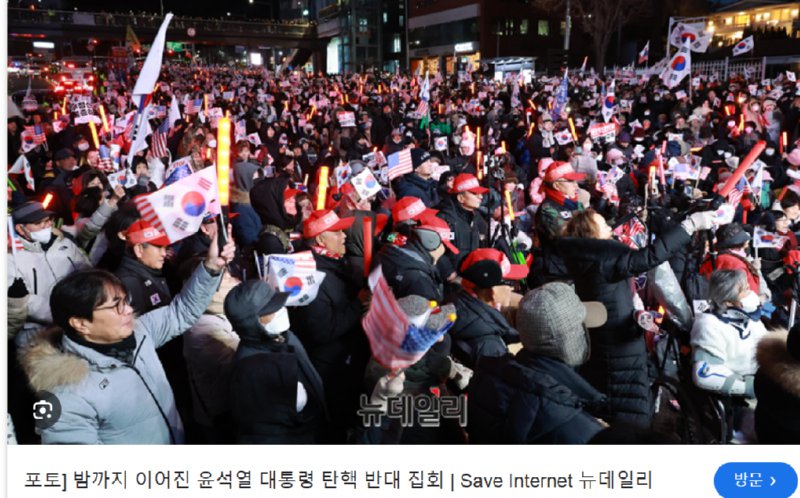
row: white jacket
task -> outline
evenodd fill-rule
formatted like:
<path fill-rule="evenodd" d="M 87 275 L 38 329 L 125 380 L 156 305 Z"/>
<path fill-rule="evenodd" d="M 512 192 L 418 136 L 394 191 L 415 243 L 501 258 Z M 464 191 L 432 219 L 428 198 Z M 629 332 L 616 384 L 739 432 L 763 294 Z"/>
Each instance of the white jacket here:
<path fill-rule="evenodd" d="M 11 286 L 15 278 L 22 278 L 28 290 L 29 296 L 27 306 L 27 320 L 17 337 L 17 344 L 25 344 L 29 333 L 52 323 L 52 317 L 49 302 L 51 291 L 58 281 L 77 270 L 91 268 L 89 261 L 84 253 L 73 241 L 54 228 L 55 240 L 45 253 L 39 242 L 32 242 L 18 237 L 24 247 L 16 251 L 16 255 L 8 254 L 7 288 Z"/>
<path fill-rule="evenodd" d="M 696 317 L 691 333 L 691 345 L 693 349 L 701 348 L 706 352 L 721 360 L 734 373 L 742 376 L 755 374 L 758 368 L 755 356 L 758 343 L 768 332 L 761 321 L 750 321 L 747 328 L 742 334 L 732 325 L 725 323 L 712 313 L 703 313 Z"/>

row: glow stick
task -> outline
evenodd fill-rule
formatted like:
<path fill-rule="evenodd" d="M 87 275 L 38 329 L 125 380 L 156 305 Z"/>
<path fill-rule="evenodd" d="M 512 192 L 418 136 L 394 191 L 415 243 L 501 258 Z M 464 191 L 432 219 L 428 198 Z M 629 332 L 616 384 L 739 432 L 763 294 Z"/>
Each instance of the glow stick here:
<path fill-rule="evenodd" d="M 101 103 L 99 106 L 99 110 L 103 127 L 103 130 L 105 134 L 109 134 L 111 132 L 110 131 L 105 111 L 104 107 Z"/>
<path fill-rule="evenodd" d="M 319 183 L 317 189 L 317 197 L 316 210 L 323 210 L 325 206 L 328 185 L 329 171 L 329 167 L 327 166 L 320 167 L 320 172 Z"/>
<path fill-rule="evenodd" d="M 508 213 L 511 221 L 514 221 L 515 217 L 511 196 L 511 194 L 507 189 L 505 192 L 505 197 L 507 205 Z"/>
<path fill-rule="evenodd" d="M 88 122 L 92 137 L 95 147 L 95 149 L 99 150 L 99 141 L 96 126 L 93 120 L 90 120 L 89 123 Z"/>
<path fill-rule="evenodd" d="M 218 119 L 217 150 L 217 179 L 221 206 L 225 207 L 229 206 L 230 191 L 230 152 L 231 140 L 230 136 L 231 126 L 231 122 L 229 117 L 224 117 Z"/>
<path fill-rule="evenodd" d="M 719 192 L 722 197 L 726 198 L 730 192 L 744 175 L 751 165 L 756 160 L 766 147 L 766 142 L 762 140 L 756 143 L 751 150 L 745 157 Z"/>

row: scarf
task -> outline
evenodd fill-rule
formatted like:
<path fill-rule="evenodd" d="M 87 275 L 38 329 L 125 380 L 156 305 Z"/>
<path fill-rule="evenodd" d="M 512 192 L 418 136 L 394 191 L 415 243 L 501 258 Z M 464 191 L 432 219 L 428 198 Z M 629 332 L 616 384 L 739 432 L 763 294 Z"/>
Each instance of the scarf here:
<path fill-rule="evenodd" d="M 399 247 L 403 247 L 407 245 L 408 239 L 406 236 L 396 232 L 392 232 L 387 238 L 387 242 L 394 245 Z"/>
<path fill-rule="evenodd" d="M 87 347 L 107 356 L 128 364 L 132 364 L 134 354 L 137 343 L 134 334 L 132 334 L 126 338 L 116 343 L 110 344 L 103 344 L 93 343 L 86 340 L 79 334 L 71 330 L 64 333 L 71 339 L 82 346 Z"/>
<path fill-rule="evenodd" d="M 748 313 L 738 308 L 728 308 L 725 312 L 713 311 L 713 314 L 723 322 L 732 326 L 737 330 L 737 331 L 741 340 L 747 339 L 750 335 L 749 326 L 751 322 L 759 321 L 762 313 L 761 305 L 756 310 L 751 313 Z"/>
<path fill-rule="evenodd" d="M 311 245 L 311 249 L 315 254 L 329 258 L 335 260 L 341 260 L 342 256 L 336 253 L 330 251 L 324 247 L 314 244 Z"/>
<path fill-rule="evenodd" d="M 572 211 L 579 209 L 579 204 L 577 200 L 577 196 L 572 199 L 566 197 L 565 194 L 555 189 L 545 185 L 544 187 L 545 197 L 555 202 L 561 206 Z"/>

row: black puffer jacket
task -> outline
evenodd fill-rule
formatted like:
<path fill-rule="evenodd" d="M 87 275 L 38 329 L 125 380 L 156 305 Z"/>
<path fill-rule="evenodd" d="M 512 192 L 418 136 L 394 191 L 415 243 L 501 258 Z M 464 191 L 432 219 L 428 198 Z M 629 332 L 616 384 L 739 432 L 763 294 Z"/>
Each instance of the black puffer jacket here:
<path fill-rule="evenodd" d="M 411 196 L 420 198 L 427 208 L 434 208 L 439 202 L 439 196 L 436 182 L 432 180 L 426 180 L 412 173 L 404 176 L 394 181 L 392 186 L 398 199 Z"/>
<path fill-rule="evenodd" d="M 564 238 L 557 241 L 556 246 L 575 282 L 576 292 L 582 301 L 600 301 L 606 306 L 608 316 L 606 324 L 590 331 L 592 356 L 581 372 L 597 388 L 609 396 L 615 419 L 643 427 L 649 426 L 651 411 L 650 395 L 646 353 L 643 335 L 634 319 L 633 295 L 631 278 L 658 266 L 690 243 L 691 238 L 681 226 L 675 226 L 644 249 L 636 251 L 617 241 L 579 238 Z"/>
<path fill-rule="evenodd" d="M 314 254 L 318 271 L 324 272 L 325 276 L 316 298 L 308 306 L 290 308 L 291 326 L 304 345 L 312 362 L 325 383 L 326 400 L 330 409 L 335 442 L 343 442 L 344 428 L 353 421 L 348 419 L 355 416 L 362 384 L 363 373 L 369 358 L 369 345 L 361 326 L 362 306 L 357 297 L 358 289 L 350 280 L 350 272 L 345 260 L 337 260 Z"/>
<path fill-rule="evenodd" d="M 124 285 L 131 299 L 132 306 L 137 314 L 141 315 L 160 307 L 168 305 L 173 298 L 166 280 L 162 272 L 148 267 L 129 255 L 124 255 L 116 274 Z"/>
<path fill-rule="evenodd" d="M 453 301 L 456 307 L 457 320 L 449 332 L 453 339 L 453 354 L 461 363 L 470 368 L 474 369 L 481 358 L 488 356 L 495 357 L 502 356 L 508 353 L 507 344 L 519 341 L 519 334 L 508 322 L 502 314 L 490 306 L 461 289 Z"/>
<path fill-rule="evenodd" d="M 606 403 L 605 397 L 588 383 L 570 367 L 561 361 L 522 350 L 517 356 L 487 357 L 481 361 L 471 382 L 468 412 L 470 442 L 481 444 L 584 444 L 604 427 L 588 412 L 602 413 Z"/>
<path fill-rule="evenodd" d="M 444 291 L 443 282 L 430 254 L 415 241 L 411 239 L 405 247 L 401 247 L 394 245 L 387 245 L 380 251 L 380 259 L 384 276 L 396 297 L 400 298 L 412 295 L 418 295 L 430 300 L 442 302 L 444 298 Z"/>

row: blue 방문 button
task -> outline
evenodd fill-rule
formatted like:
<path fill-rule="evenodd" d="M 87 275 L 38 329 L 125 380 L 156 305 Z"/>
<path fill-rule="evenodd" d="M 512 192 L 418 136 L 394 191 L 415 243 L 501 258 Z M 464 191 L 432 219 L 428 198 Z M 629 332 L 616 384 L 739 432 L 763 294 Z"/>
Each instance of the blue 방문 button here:
<path fill-rule="evenodd" d="M 787 464 L 778 462 L 758 462 L 723 464 L 717 471 L 714 478 L 715 489 L 724 498 L 748 498 L 752 497 L 765 498 L 787 498 L 794 493 L 798 485 L 798 476 L 794 469 Z"/>

